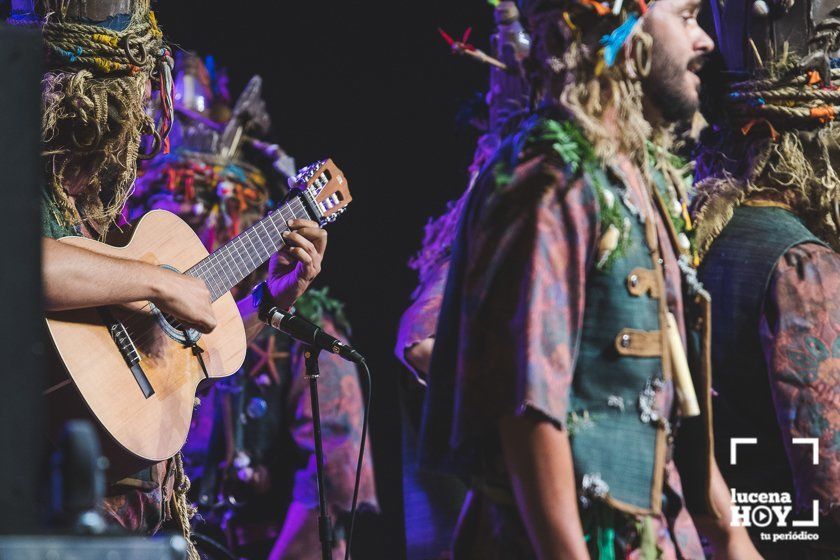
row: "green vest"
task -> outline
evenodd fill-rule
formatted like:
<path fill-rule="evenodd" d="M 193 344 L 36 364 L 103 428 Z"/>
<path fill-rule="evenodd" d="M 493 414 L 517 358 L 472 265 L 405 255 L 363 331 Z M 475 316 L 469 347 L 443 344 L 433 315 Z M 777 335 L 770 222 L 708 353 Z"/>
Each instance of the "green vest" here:
<path fill-rule="evenodd" d="M 41 216 L 42 236 L 54 239 L 69 236 L 80 236 L 81 232 L 76 228 L 65 225 L 57 205 L 54 200 L 52 195 L 45 190 L 42 191 L 41 208 Z"/>
<path fill-rule="evenodd" d="M 712 360 L 714 370 L 715 388 L 719 396 L 713 400 L 718 463 L 730 487 L 764 492 L 779 491 L 793 492 L 793 483 L 768 381 L 768 373 L 759 332 L 759 325 L 766 292 L 778 262 L 789 249 L 804 242 L 826 245 L 810 232 L 793 213 L 781 208 L 740 206 L 736 209 L 732 218 L 712 245 L 700 268 L 700 278 L 713 299 L 712 315 L 713 319 Z M 729 443 L 731 437 L 757 437 L 759 442 L 747 453 L 739 454 L 737 468 L 730 466 Z"/>
<path fill-rule="evenodd" d="M 653 224 L 645 225 L 622 202 L 622 194 L 603 174 L 597 184 L 613 193 L 616 207 L 629 222 L 629 245 L 605 268 L 592 267 L 587 279 L 584 319 L 570 402 L 569 431 L 575 470 L 582 497 L 605 499 L 614 508 L 633 513 L 660 512 L 668 422 L 672 392 L 668 360 L 662 356 L 663 340 L 660 327 L 661 299 L 665 297 L 662 273 L 658 265 L 658 252 L 650 249 L 656 246 Z M 656 411 L 654 400 L 657 391 L 666 391 L 667 410 Z"/>

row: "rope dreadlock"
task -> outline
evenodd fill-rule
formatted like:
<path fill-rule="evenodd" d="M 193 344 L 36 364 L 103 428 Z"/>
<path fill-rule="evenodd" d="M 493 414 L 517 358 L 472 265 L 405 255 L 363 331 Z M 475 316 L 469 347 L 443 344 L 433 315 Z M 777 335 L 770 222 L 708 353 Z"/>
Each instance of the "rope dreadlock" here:
<path fill-rule="evenodd" d="M 149 6 L 149 0 L 140 0 L 125 29 L 117 31 L 93 24 L 80 23 L 66 19 L 67 3 L 59 0 L 46 0 L 45 9 L 50 15 L 43 21 L 42 28 L 49 69 L 43 80 L 42 103 L 43 107 L 42 130 L 48 183 L 66 226 L 75 226 L 85 221 L 103 237 L 119 215 L 131 191 L 136 175 L 136 163 L 141 154 L 142 134 L 154 135 L 156 148 L 160 147 L 161 133 L 156 130 L 154 120 L 144 112 L 147 82 L 169 62 L 161 31 Z"/>
<path fill-rule="evenodd" d="M 809 54 L 800 60 L 793 60 L 785 48 L 779 60 L 768 61 L 767 65 L 757 61 L 770 76 L 728 84 L 724 123 L 706 132 L 697 155 L 698 196 L 694 212 L 698 224 L 697 244 L 700 255 L 704 255 L 731 218 L 737 206 L 749 201 L 764 200 L 789 206 L 803 219 L 810 231 L 840 251 L 840 176 L 833 170 L 840 162 L 840 130 L 835 120 L 840 108 L 840 59 L 829 58 L 828 53 L 836 51 L 840 45 L 840 7 L 834 9 L 816 26 L 809 43 Z"/>
<path fill-rule="evenodd" d="M 174 496 L 172 501 L 172 505 L 183 536 L 188 543 L 187 552 L 187 560 L 200 560 L 200 556 L 191 538 L 190 521 L 195 515 L 197 511 L 196 507 L 189 503 L 187 495 L 191 486 L 191 482 L 186 474 L 184 467 L 182 454 L 179 452 L 172 460 L 174 464 Z"/>
<path fill-rule="evenodd" d="M 125 29 L 117 31 L 99 25 L 76 22 L 68 18 L 68 2 L 64 0 L 43 0 L 43 10 L 47 15 L 41 23 L 48 68 L 42 82 L 42 137 L 48 185 L 65 225 L 76 226 L 84 221 L 103 237 L 119 215 L 131 193 L 136 175 L 136 166 L 144 132 L 155 137 L 155 148 L 160 148 L 170 124 L 165 118 L 161 131 L 156 130 L 154 120 L 145 113 L 146 86 L 151 78 L 159 80 L 165 108 L 171 92 L 170 70 L 172 62 L 148 0 L 138 0 Z M 175 490 L 171 504 L 182 533 L 188 542 L 188 559 L 199 560 L 199 555 L 190 538 L 190 519 L 195 513 L 186 496 L 190 486 L 180 453 L 172 459 Z"/>

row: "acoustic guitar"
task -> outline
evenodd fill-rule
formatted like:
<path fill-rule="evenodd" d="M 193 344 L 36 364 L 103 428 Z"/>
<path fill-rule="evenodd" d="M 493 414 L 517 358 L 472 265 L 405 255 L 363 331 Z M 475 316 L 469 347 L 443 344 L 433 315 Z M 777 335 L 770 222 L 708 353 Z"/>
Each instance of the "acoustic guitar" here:
<path fill-rule="evenodd" d="M 140 260 L 204 280 L 210 292 L 218 325 L 209 335 L 186 328 L 147 300 L 124 305 L 47 313 L 46 323 L 62 366 L 54 382 L 46 392 L 54 428 L 71 418 L 92 417 L 99 426 L 104 452 L 112 464 L 107 476 L 112 481 L 136 471 L 140 467 L 173 457 L 186 441 L 198 386 L 235 373 L 242 365 L 246 352 L 245 328 L 230 289 L 270 258 L 283 244 L 282 233 L 288 230 L 287 222 L 294 219 L 311 219 L 323 226 L 336 220 L 352 200 L 344 174 L 329 159 L 304 168 L 290 183 L 290 195 L 277 209 L 210 255 L 190 226 L 170 212 L 159 210 L 148 212 L 137 224 L 127 244 L 117 247 L 81 237 L 65 237 L 59 241 L 112 257 Z"/>

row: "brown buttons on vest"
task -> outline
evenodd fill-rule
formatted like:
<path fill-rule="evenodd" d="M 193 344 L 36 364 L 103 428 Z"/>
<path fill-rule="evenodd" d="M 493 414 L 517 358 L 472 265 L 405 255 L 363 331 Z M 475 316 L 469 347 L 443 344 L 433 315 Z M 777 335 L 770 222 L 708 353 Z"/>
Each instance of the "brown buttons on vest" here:
<path fill-rule="evenodd" d="M 633 329 L 623 329 L 617 336 L 615 340 L 615 347 L 619 355 L 641 357 L 658 357 L 662 355 L 662 337 L 660 331 L 645 331 Z"/>
<path fill-rule="evenodd" d="M 655 271 L 642 268 L 635 268 L 627 278 L 626 282 L 629 293 L 634 296 L 641 296 L 647 293 L 651 298 L 659 298 L 659 291 L 655 276 Z"/>

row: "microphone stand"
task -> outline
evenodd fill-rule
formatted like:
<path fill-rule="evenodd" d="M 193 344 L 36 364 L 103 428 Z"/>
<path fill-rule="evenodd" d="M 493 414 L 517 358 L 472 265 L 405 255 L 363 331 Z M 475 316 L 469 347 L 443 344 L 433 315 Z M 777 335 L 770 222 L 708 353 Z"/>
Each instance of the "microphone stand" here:
<path fill-rule="evenodd" d="M 324 478 L 324 462 L 318 389 L 318 378 L 320 374 L 318 362 L 320 350 L 309 345 L 304 345 L 304 351 L 306 370 L 306 377 L 309 381 L 316 460 L 317 474 L 317 485 L 319 500 L 319 516 L 318 520 L 319 532 L 322 551 L 322 560 L 332 560 L 332 531 L 331 522 L 327 509 Z"/>

